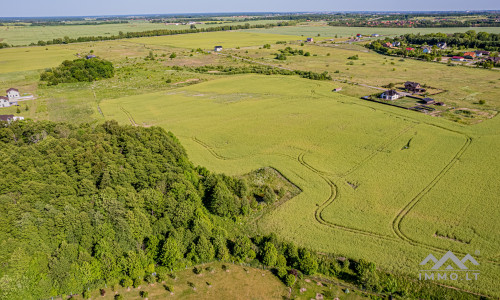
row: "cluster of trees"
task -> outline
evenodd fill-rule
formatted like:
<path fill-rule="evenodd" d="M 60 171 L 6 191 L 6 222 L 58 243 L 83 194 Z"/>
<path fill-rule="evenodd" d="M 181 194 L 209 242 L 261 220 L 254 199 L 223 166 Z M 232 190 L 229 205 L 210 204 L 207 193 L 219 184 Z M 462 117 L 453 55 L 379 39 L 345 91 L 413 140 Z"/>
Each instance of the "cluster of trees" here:
<path fill-rule="evenodd" d="M 279 53 L 277 53 L 275 58 L 279 60 L 286 60 L 286 57 L 289 56 L 293 56 L 297 55 L 304 56 L 311 56 L 310 52 L 305 52 L 301 49 L 294 49 L 290 47 L 287 47 L 283 49 L 278 49 Z"/>
<path fill-rule="evenodd" d="M 118 35 L 104 36 L 84 36 L 76 38 L 64 37 L 45 41 L 41 40 L 36 43 L 32 43 L 31 45 L 37 45 L 42 46 L 54 44 L 64 44 L 86 42 L 97 41 L 114 40 L 128 38 L 130 38 L 160 36 L 171 35 L 207 32 L 227 31 L 256 28 L 269 28 L 277 26 L 291 26 L 295 24 L 292 22 L 277 22 L 279 23 L 265 24 L 255 24 L 251 25 L 247 23 L 243 25 L 227 25 L 212 27 L 198 28 L 182 29 L 174 30 L 162 29 L 137 32 L 129 32 L 125 33 L 120 31 Z"/>
<path fill-rule="evenodd" d="M 304 78 L 315 80 L 330 80 L 333 78 L 326 71 L 322 73 L 318 73 L 310 71 L 292 70 L 277 68 L 271 66 L 261 65 L 254 65 L 242 67 L 227 66 L 221 65 L 207 65 L 203 66 L 194 68 L 186 68 L 187 70 L 200 73 L 207 73 L 211 71 L 218 71 L 218 73 L 209 73 L 212 74 L 224 75 L 233 74 L 238 74 L 251 73 L 267 75 L 298 75 Z M 182 67 L 172 67 L 178 70 L 182 69 Z"/>
<path fill-rule="evenodd" d="M 97 58 L 93 58 L 89 59 L 77 59 L 72 61 L 66 60 L 58 67 L 46 69 L 40 76 L 40 80 L 45 82 L 49 85 L 56 85 L 60 83 L 81 82 L 89 82 L 106 78 L 110 78 L 114 76 L 114 68 L 112 62 Z"/>
<path fill-rule="evenodd" d="M 482 49 L 490 51 L 500 51 L 500 34 L 481 32 L 477 32 L 473 30 L 470 30 L 464 33 L 455 33 L 451 34 L 437 33 L 423 34 L 425 35 L 415 34 L 408 34 L 402 35 L 399 39 L 407 44 L 422 45 L 435 45 L 440 42 L 446 42 L 449 47 L 454 47 L 458 48 L 463 47 L 463 49 L 469 48 Z"/>
<path fill-rule="evenodd" d="M 0 44 L 0 49 L 5 48 L 12 47 L 8 44 L 3 42 L 1 43 Z"/>
<path fill-rule="evenodd" d="M 55 21 L 39 21 L 33 22 L 29 25 L 32 26 L 63 26 L 82 25 L 98 25 L 119 24 L 126 24 L 130 22 L 127 20 L 112 20 L 110 21 L 91 21 L 77 22 Z"/>

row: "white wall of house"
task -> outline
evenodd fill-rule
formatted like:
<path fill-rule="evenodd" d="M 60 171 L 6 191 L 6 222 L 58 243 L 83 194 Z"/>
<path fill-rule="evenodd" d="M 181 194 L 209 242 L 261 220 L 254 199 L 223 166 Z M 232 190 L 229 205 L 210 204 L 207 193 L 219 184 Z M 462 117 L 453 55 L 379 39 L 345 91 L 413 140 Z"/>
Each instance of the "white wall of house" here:
<path fill-rule="evenodd" d="M 10 99 L 15 99 L 20 97 L 20 96 L 19 92 L 14 90 L 10 90 L 9 92 L 8 90 L 7 97 Z"/>
<path fill-rule="evenodd" d="M 399 98 L 399 95 L 392 95 L 392 96 L 385 94 L 387 93 L 382 93 L 381 98 L 387 100 L 395 100 Z"/>
<path fill-rule="evenodd" d="M 11 106 L 9 100 L 4 99 L 0 99 L 0 107 L 9 107 Z"/>

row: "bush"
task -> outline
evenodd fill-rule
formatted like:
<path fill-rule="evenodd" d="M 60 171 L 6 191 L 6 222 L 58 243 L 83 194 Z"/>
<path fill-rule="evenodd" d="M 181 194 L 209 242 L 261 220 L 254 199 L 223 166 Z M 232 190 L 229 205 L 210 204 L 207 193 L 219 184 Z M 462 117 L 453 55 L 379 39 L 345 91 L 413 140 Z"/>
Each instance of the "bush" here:
<path fill-rule="evenodd" d="M 133 287 L 136 288 L 140 286 L 142 282 L 143 281 L 139 278 L 135 278 L 133 281 Z"/>
<path fill-rule="evenodd" d="M 124 299 L 123 295 L 119 294 L 115 295 L 114 299 L 117 300 L 123 300 Z"/>
<path fill-rule="evenodd" d="M 359 58 L 359 56 L 357 55 L 352 56 L 348 57 L 348 59 L 353 60 L 358 60 Z"/>
<path fill-rule="evenodd" d="M 287 275 L 286 275 L 285 279 L 285 283 L 288 287 L 292 287 L 295 284 L 296 278 L 293 274 L 289 274 Z"/>
<path fill-rule="evenodd" d="M 111 62 L 97 58 L 93 58 L 89 59 L 77 59 L 72 61 L 66 60 L 59 66 L 55 68 L 51 68 L 43 72 L 40 76 L 40 80 L 47 82 L 48 85 L 56 85 L 60 83 L 83 82 L 90 82 L 105 78 L 110 78 L 114 76 L 114 68 Z"/>
<path fill-rule="evenodd" d="M 142 291 L 141 290 L 140 295 L 142 298 L 147 298 L 149 295 L 150 294 L 146 291 Z"/>
<path fill-rule="evenodd" d="M 487 102 L 485 100 L 481 99 L 480 101 L 479 99 L 479 104 L 482 105 L 483 105 Z"/>
<path fill-rule="evenodd" d="M 174 286 L 171 284 L 168 284 L 164 285 L 164 288 L 168 291 L 173 293 L 174 291 Z"/>
<path fill-rule="evenodd" d="M 128 287 L 132 286 L 133 282 L 130 278 L 125 278 L 123 279 L 122 279 L 120 283 L 122 286 L 123 287 Z"/>

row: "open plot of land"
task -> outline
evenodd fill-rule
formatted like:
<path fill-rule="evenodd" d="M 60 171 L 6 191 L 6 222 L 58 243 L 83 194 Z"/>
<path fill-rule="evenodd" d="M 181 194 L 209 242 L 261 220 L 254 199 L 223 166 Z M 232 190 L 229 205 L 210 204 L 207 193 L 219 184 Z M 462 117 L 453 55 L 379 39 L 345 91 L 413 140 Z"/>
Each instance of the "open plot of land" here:
<path fill-rule="evenodd" d="M 338 253 L 374 261 L 383 268 L 414 274 L 419 270 L 418 263 L 431 252 L 437 255 L 451 249 L 457 253 L 473 253 L 479 247 L 481 264 L 482 280 L 475 282 L 456 282 L 457 286 L 478 292 L 485 291 L 498 295 L 500 291 L 492 287 L 499 280 L 496 244 L 499 238 L 494 210 L 484 211 L 483 206 L 494 205 L 494 191 L 499 189 L 497 175 L 481 176 L 483 201 L 471 201 L 469 193 L 460 193 L 469 182 L 468 177 L 461 176 L 456 169 L 462 165 L 471 169 L 469 173 L 479 174 L 482 166 L 473 164 L 480 154 L 471 147 L 489 147 L 498 142 L 497 132 L 491 139 L 480 138 L 482 132 L 492 135 L 490 127 L 471 128 L 408 111 L 386 107 L 331 92 L 332 84 L 279 76 L 237 76 L 213 81 L 172 91 L 102 101 L 100 105 L 106 118 L 118 120 L 123 123 L 130 123 L 130 115 L 140 125 L 159 125 L 175 133 L 180 139 L 194 162 L 227 174 L 243 174 L 263 166 L 273 166 L 304 191 L 262 218 L 258 225 L 264 232 L 276 232 L 281 236 L 317 250 Z M 444 235 L 457 232 L 457 240 L 462 232 L 470 242 L 466 243 L 436 236 L 436 231 Z M 473 225 L 469 224 L 479 212 L 489 215 Z M 454 208 L 455 203 L 467 203 L 467 209 L 460 207 Z M 432 222 L 437 215 L 447 222 Z M 418 224 L 421 220 L 425 225 L 421 231 Z M 452 190 L 456 191 L 452 196 L 446 192 Z M 456 224 L 451 232 L 449 224 Z"/>
<path fill-rule="evenodd" d="M 240 32 L 226 32 L 215 32 L 199 33 L 194 35 L 190 34 L 145 38 L 127 39 L 128 42 L 151 45 L 161 45 L 173 47 L 193 49 L 201 48 L 213 50 L 213 47 L 217 45 L 221 45 L 225 48 L 232 48 L 262 45 L 268 43 L 274 43 L 277 41 L 288 41 L 301 39 L 302 37 L 290 35 L 283 35 L 262 33 Z"/>

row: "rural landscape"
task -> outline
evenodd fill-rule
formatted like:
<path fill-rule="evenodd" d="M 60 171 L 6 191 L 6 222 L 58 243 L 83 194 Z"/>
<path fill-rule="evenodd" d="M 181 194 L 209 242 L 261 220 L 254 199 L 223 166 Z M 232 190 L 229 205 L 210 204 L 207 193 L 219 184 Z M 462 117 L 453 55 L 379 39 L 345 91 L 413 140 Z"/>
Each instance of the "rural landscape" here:
<path fill-rule="evenodd" d="M 500 147 L 500 12 L 496 10 L 465 12 L 224 13 L 66 17 L 0 17 L 0 141 L 1 145 L 0 194 L 0 299 L 496 299 L 500 299 L 500 161 L 497 154 Z"/>

